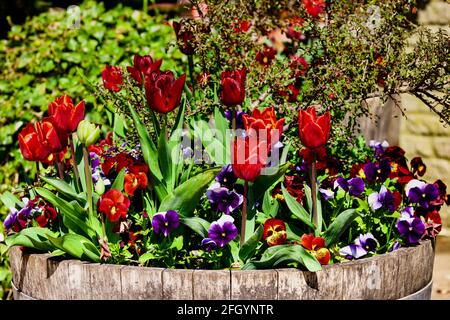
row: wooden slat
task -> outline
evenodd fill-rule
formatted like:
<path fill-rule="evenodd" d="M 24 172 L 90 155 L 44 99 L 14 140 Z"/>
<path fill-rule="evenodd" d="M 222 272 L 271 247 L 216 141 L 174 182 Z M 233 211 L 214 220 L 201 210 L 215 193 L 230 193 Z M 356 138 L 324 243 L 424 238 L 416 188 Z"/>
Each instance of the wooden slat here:
<path fill-rule="evenodd" d="M 174 269 L 165 269 L 162 274 L 163 276 L 162 284 L 163 286 L 163 299 L 174 300 L 193 299 L 193 274 L 194 270 Z"/>
<path fill-rule="evenodd" d="M 70 299 L 75 300 L 89 300 L 93 299 L 92 294 L 90 279 L 90 265 L 89 263 L 76 260 L 70 260 L 68 267 L 68 281 L 70 289 Z"/>
<path fill-rule="evenodd" d="M 278 275 L 276 270 L 231 270 L 231 300 L 274 300 L 278 299 Z"/>
<path fill-rule="evenodd" d="M 193 300 L 229 300 L 231 296 L 231 270 L 195 270 L 193 274 Z"/>
<path fill-rule="evenodd" d="M 127 300 L 159 300 L 163 298 L 162 291 L 162 276 L 163 268 L 147 268 L 131 266 L 126 266 L 121 269 L 122 295 L 122 299 Z"/>
<path fill-rule="evenodd" d="M 90 264 L 88 265 L 90 276 L 90 282 L 92 297 L 92 299 L 99 300 L 122 300 L 121 278 L 121 268 L 124 267 L 120 265 L 104 264 L 100 264 L 96 263 L 94 264 Z"/>

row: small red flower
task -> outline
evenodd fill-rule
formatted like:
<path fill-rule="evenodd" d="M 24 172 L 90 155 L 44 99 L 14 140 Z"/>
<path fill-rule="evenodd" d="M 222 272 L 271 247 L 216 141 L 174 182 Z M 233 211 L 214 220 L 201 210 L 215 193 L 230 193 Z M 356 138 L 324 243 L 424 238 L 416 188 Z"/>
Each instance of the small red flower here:
<path fill-rule="evenodd" d="M 55 99 L 52 103 L 49 104 L 48 111 L 52 122 L 60 132 L 70 133 L 75 132 L 77 128 L 80 121 L 84 119 L 85 105 L 84 101 L 79 102 L 75 107 L 72 100 L 68 95 L 64 95 Z"/>
<path fill-rule="evenodd" d="M 298 118 L 299 135 L 302 143 L 306 148 L 312 149 L 316 149 L 324 146 L 329 139 L 330 131 L 330 124 L 331 120 L 329 111 L 319 117 L 316 116 L 316 111 L 315 107 L 311 106 L 306 111 L 300 110 Z"/>
<path fill-rule="evenodd" d="M 248 181 L 254 181 L 259 176 L 267 161 L 267 142 L 263 141 L 259 141 L 256 137 L 248 137 L 239 137 L 233 142 L 232 159 L 233 159 L 232 166 L 234 174 L 239 178 Z"/>
<path fill-rule="evenodd" d="M 133 164 L 135 160 L 132 156 L 127 153 L 122 152 L 114 156 L 106 158 L 105 161 L 101 164 L 103 172 L 107 175 L 109 175 L 111 171 L 114 172 L 118 173 L 124 168 L 126 168 Z"/>
<path fill-rule="evenodd" d="M 102 195 L 98 202 L 98 211 L 106 215 L 108 219 L 112 222 L 118 221 L 121 218 L 126 218 L 130 205 L 130 201 L 123 193 L 116 189 L 111 189 Z"/>
<path fill-rule="evenodd" d="M 263 50 L 258 52 L 255 59 L 257 59 L 255 60 L 261 64 L 261 65 L 266 66 L 270 65 L 274 58 L 275 58 L 277 51 L 273 48 L 266 45 L 265 45 Z"/>
<path fill-rule="evenodd" d="M 285 243 L 287 238 L 286 229 L 285 223 L 281 219 L 270 218 L 265 221 L 264 225 L 264 229 L 263 233 L 262 240 L 267 242 L 268 246 L 281 245 Z"/>
<path fill-rule="evenodd" d="M 127 69 L 133 79 L 141 86 L 144 78 L 150 76 L 154 73 L 159 73 L 159 69 L 162 63 L 161 59 L 154 62 L 150 55 L 140 56 L 139 54 L 135 54 L 133 61 L 133 67 L 129 66 L 128 65 Z"/>
<path fill-rule="evenodd" d="M 291 58 L 289 66 L 293 73 L 294 77 L 298 78 L 304 76 L 306 73 L 308 69 L 308 64 L 304 57 L 300 57 L 295 55 L 291 57 Z"/>
<path fill-rule="evenodd" d="M 315 18 L 316 17 L 324 11 L 326 5 L 324 0 L 302 0 L 304 6 L 308 14 Z"/>
<path fill-rule="evenodd" d="M 412 159 L 410 163 L 411 165 L 413 175 L 414 174 L 416 174 L 421 177 L 426 173 L 426 166 L 423 162 L 421 157 L 416 157 Z"/>
<path fill-rule="evenodd" d="M 237 21 L 234 23 L 232 25 L 233 28 L 235 33 L 245 33 L 249 30 L 251 26 L 251 22 L 250 22 L 246 20 L 240 20 L 242 21 Z"/>
<path fill-rule="evenodd" d="M 39 139 L 39 135 L 35 127 L 32 123 L 28 123 L 18 136 L 19 143 L 19 147 L 24 159 L 31 161 L 42 161 L 48 158 L 51 152 L 45 144 Z"/>
<path fill-rule="evenodd" d="M 438 211 L 434 210 L 435 211 L 428 212 L 425 217 L 425 221 L 426 233 L 429 237 L 435 237 L 441 232 L 442 228 L 442 220 L 440 215 Z"/>
<path fill-rule="evenodd" d="M 290 176 L 286 175 L 283 183 L 290 195 L 291 195 L 296 199 L 298 203 L 302 204 L 303 202 L 304 197 L 303 186 L 304 181 L 301 177 L 296 175 L 294 176 Z M 284 197 L 283 197 L 281 188 L 282 187 L 278 186 L 273 189 L 272 194 L 273 197 L 282 201 L 284 201 Z"/>
<path fill-rule="evenodd" d="M 102 73 L 102 80 L 105 88 L 113 92 L 117 92 L 120 91 L 123 80 L 121 68 L 117 66 L 110 66 L 107 64 L 103 70 Z"/>
<path fill-rule="evenodd" d="M 185 73 L 177 79 L 175 79 L 174 74 L 170 71 L 166 71 L 159 74 L 154 73 L 152 76 L 145 78 L 145 93 L 148 104 L 152 110 L 156 111 L 156 112 L 165 114 L 175 109 L 180 102 L 186 77 Z"/>
<path fill-rule="evenodd" d="M 124 189 L 126 193 L 130 196 L 133 196 L 135 191 L 138 189 L 145 189 L 148 185 L 148 180 L 147 175 L 143 172 L 138 172 L 137 174 L 133 173 L 130 172 L 125 175 L 124 182 Z"/>
<path fill-rule="evenodd" d="M 246 73 L 246 69 L 230 71 L 223 71 L 221 74 L 221 84 L 222 88 L 221 93 L 221 100 L 225 105 L 230 107 L 242 104 L 245 98 L 245 87 Z"/>
<path fill-rule="evenodd" d="M 36 221 L 37 221 L 40 227 L 46 227 L 49 222 L 55 220 L 57 216 L 57 213 L 55 209 L 51 206 L 47 204 L 42 207 L 41 206 L 42 213 L 40 216 L 36 217 Z"/>
<path fill-rule="evenodd" d="M 330 254 L 329 250 L 325 247 L 325 242 L 324 238 L 320 237 L 316 237 L 312 234 L 304 234 L 301 238 L 301 245 L 311 253 L 318 260 L 321 265 L 325 265 L 329 263 L 330 258 Z"/>
<path fill-rule="evenodd" d="M 260 140 L 267 140 L 267 144 L 269 149 L 271 148 L 273 144 L 277 143 L 280 139 L 283 131 L 283 127 L 285 122 L 285 117 L 277 120 L 275 111 L 274 107 L 265 108 L 262 112 L 258 108 L 254 108 L 251 115 L 245 114 L 242 116 L 244 124 L 245 129 L 248 134 L 256 134 Z"/>
<path fill-rule="evenodd" d="M 304 21 L 305 20 L 299 17 L 292 17 L 294 18 L 289 19 L 287 27 L 286 36 L 291 39 L 296 40 L 303 40 L 306 38 L 305 37 L 302 31 Z"/>
<path fill-rule="evenodd" d="M 287 101 L 292 103 L 297 102 L 300 89 L 296 84 L 292 83 L 286 87 L 286 90 L 278 90 L 277 93 L 278 95 L 283 97 L 287 99 Z"/>

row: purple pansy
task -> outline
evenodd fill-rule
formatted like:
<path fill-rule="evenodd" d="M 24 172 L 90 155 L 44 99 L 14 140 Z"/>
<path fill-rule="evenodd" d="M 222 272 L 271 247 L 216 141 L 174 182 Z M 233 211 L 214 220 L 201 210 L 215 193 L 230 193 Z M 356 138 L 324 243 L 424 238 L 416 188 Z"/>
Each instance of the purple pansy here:
<path fill-rule="evenodd" d="M 401 246 L 400 242 L 399 241 L 395 241 L 391 248 L 390 247 L 389 252 L 395 251 L 399 249 Z"/>
<path fill-rule="evenodd" d="M 208 231 L 208 237 L 216 243 L 218 247 L 222 248 L 224 246 L 237 237 L 238 231 L 234 224 L 234 220 L 231 216 L 227 215 L 223 215 L 220 219 L 212 223 Z"/>
<path fill-rule="evenodd" d="M 166 237 L 168 237 L 172 231 L 179 227 L 180 223 L 178 212 L 174 210 L 169 210 L 166 212 L 159 212 L 154 215 L 152 219 L 152 226 L 156 234 L 162 234 Z"/>
<path fill-rule="evenodd" d="M 217 245 L 215 241 L 210 238 L 206 238 L 202 240 L 201 245 L 201 246 L 205 251 L 210 252 L 217 247 Z"/>
<path fill-rule="evenodd" d="M 215 183 L 211 188 L 207 190 L 206 194 L 209 201 L 213 210 L 223 212 L 226 214 L 229 214 L 237 208 L 243 203 L 243 196 L 233 191 L 228 190 L 226 187 L 220 187 L 218 183 Z"/>
<path fill-rule="evenodd" d="M 340 177 L 338 177 L 334 184 L 334 186 L 335 190 L 338 186 L 340 187 L 351 195 L 354 196 L 359 196 L 364 192 L 365 186 L 364 181 L 359 177 L 352 178 L 348 180 L 344 178 Z"/>
<path fill-rule="evenodd" d="M 104 173 L 101 166 L 101 160 L 99 156 L 95 153 L 90 151 L 89 155 L 91 160 L 92 174 L 92 179 L 94 184 L 98 184 L 97 183 L 100 179 L 102 180 L 104 185 L 107 186 L 111 185 L 111 183 Z"/>
<path fill-rule="evenodd" d="M 220 183 L 221 186 L 225 186 L 231 188 L 237 180 L 237 178 L 233 172 L 232 166 L 233 165 L 230 164 L 223 166 L 221 170 L 217 176 L 216 176 L 215 180 Z"/>
<path fill-rule="evenodd" d="M 10 208 L 10 212 L 5 219 L 3 223 L 6 230 L 11 229 L 15 224 L 17 222 L 18 212 L 15 208 Z"/>
<path fill-rule="evenodd" d="M 423 222 L 419 217 L 409 216 L 405 213 L 397 222 L 396 226 L 400 234 L 400 236 L 404 238 L 408 244 L 417 244 L 422 237 L 425 232 L 425 226 Z"/>
<path fill-rule="evenodd" d="M 23 201 L 24 206 L 22 209 L 18 210 L 14 208 L 10 208 L 10 212 L 5 219 L 3 223 L 5 228 L 5 229 L 9 229 L 13 228 L 16 223 L 20 220 L 24 220 L 21 222 L 26 223 L 26 219 L 30 218 L 30 216 L 34 213 L 35 209 L 33 206 L 36 203 L 33 201 L 31 201 L 27 198 L 22 198 L 22 203 Z"/>
<path fill-rule="evenodd" d="M 436 200 L 439 196 L 439 191 L 437 187 L 433 184 L 427 184 L 424 182 L 419 180 L 413 179 L 406 185 L 405 189 L 405 193 L 412 203 L 418 203 L 422 208 L 427 209 L 432 201 Z"/>
<path fill-rule="evenodd" d="M 366 233 L 368 234 L 363 234 L 359 235 L 354 244 L 349 245 L 340 249 L 340 254 L 349 260 L 356 259 L 366 255 L 369 252 L 374 252 L 377 246 L 377 241 L 371 233 Z"/>
<path fill-rule="evenodd" d="M 387 190 L 386 186 L 382 185 L 379 192 L 375 192 L 369 195 L 368 200 L 369 205 L 373 211 L 375 211 L 381 208 L 386 209 L 392 212 L 394 212 L 396 208 L 394 195 L 388 190 Z"/>
<path fill-rule="evenodd" d="M 365 175 L 368 182 L 373 182 L 377 180 L 381 181 L 379 182 L 384 182 L 389 176 L 391 172 L 391 168 L 389 159 L 385 158 L 378 161 L 380 162 L 374 163 L 370 162 L 365 164 L 363 170 Z"/>
<path fill-rule="evenodd" d="M 387 147 L 389 147 L 389 143 L 385 140 L 381 142 L 379 141 L 374 140 L 370 140 L 369 145 L 369 147 L 375 150 L 375 154 L 378 158 L 379 157 L 383 154 Z"/>

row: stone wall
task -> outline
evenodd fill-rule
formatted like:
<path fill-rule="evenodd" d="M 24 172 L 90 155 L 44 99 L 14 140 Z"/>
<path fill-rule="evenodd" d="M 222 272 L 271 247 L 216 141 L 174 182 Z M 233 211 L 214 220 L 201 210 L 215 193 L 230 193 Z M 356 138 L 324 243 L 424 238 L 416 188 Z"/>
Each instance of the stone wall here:
<path fill-rule="evenodd" d="M 416 98 L 410 95 L 402 95 L 402 104 L 406 109 L 406 119 L 402 117 L 400 128 L 399 141 L 400 145 L 407 151 L 406 156 L 410 159 L 416 156 L 421 156 L 427 166 L 427 172 L 424 178 L 428 181 L 433 181 L 439 178 L 443 180 L 448 186 L 448 192 L 450 192 L 450 127 L 445 127 L 439 121 L 438 116 L 431 112 L 428 107 Z M 425 9 L 418 12 L 418 22 L 435 30 L 442 28 L 450 31 L 450 3 L 442 0 L 431 0 Z M 450 235 L 450 208 L 445 206 L 441 212 L 444 224 L 447 228 L 443 233 Z"/>

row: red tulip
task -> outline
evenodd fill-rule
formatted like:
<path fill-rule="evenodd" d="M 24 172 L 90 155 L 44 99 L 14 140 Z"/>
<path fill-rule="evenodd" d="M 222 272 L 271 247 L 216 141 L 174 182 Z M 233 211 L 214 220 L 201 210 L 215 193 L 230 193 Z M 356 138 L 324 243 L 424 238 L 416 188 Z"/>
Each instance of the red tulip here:
<path fill-rule="evenodd" d="M 162 63 L 162 59 L 153 62 L 151 55 L 141 56 L 137 53 L 134 57 L 133 62 L 134 62 L 133 67 L 129 66 L 128 65 L 127 69 L 133 79 L 141 86 L 144 78 L 153 74 L 151 73 L 159 73 L 159 69 Z"/>
<path fill-rule="evenodd" d="M 80 121 L 84 119 L 85 104 L 84 101 L 79 102 L 75 107 L 72 100 L 68 95 L 64 95 L 55 99 L 52 103 L 49 104 L 48 111 L 53 123 L 59 131 L 69 133 L 75 132 L 77 128 Z"/>
<path fill-rule="evenodd" d="M 133 196 L 135 191 L 138 189 L 144 189 L 146 188 L 148 184 L 148 180 L 147 176 L 144 172 L 140 172 L 135 174 L 130 172 L 125 175 L 124 182 L 124 189 L 127 194 L 131 196 Z"/>
<path fill-rule="evenodd" d="M 183 30 L 181 24 L 177 22 L 173 21 L 173 25 L 179 46 L 180 51 L 186 55 L 190 55 L 194 54 L 193 39 L 194 35 L 192 31 L 188 30 Z"/>
<path fill-rule="evenodd" d="M 330 113 L 328 112 L 317 118 L 316 113 L 315 107 L 309 107 L 306 111 L 300 110 L 298 119 L 299 133 L 300 139 L 303 145 L 307 148 L 312 149 L 316 149 L 324 146 L 329 138 L 330 132 Z"/>
<path fill-rule="evenodd" d="M 39 138 L 39 135 L 34 125 L 30 121 L 26 126 L 18 135 L 19 147 L 24 159 L 31 161 L 42 161 L 48 158 L 51 153 L 47 146 L 43 144 Z"/>
<path fill-rule="evenodd" d="M 40 122 L 36 123 L 36 131 L 38 132 L 39 138 L 42 144 L 44 144 L 51 153 L 58 153 L 64 150 L 67 146 L 67 141 L 68 137 L 66 132 L 58 130 L 54 123 L 54 118 L 50 117 L 46 117 Z"/>
<path fill-rule="evenodd" d="M 301 245 L 311 253 L 318 261 L 321 265 L 327 265 L 330 259 L 330 254 L 329 250 L 325 247 L 325 242 L 324 238 L 320 237 L 316 237 L 312 234 L 304 234 L 301 238 Z"/>
<path fill-rule="evenodd" d="M 221 95 L 221 100 L 225 105 L 230 107 L 242 104 L 245 98 L 245 89 L 246 71 L 245 67 L 244 69 L 232 71 L 225 71 L 221 73 L 221 84 L 222 88 Z"/>
<path fill-rule="evenodd" d="M 180 102 L 184 84 L 187 75 L 183 74 L 177 81 L 170 70 L 160 74 L 154 74 L 150 77 L 146 78 L 145 83 L 145 92 L 148 103 L 151 109 L 157 112 L 166 114 L 176 108 Z"/>
<path fill-rule="evenodd" d="M 122 218 L 126 218 L 130 205 L 130 201 L 123 193 L 116 189 L 112 189 L 103 194 L 98 203 L 99 212 L 105 214 L 110 221 L 114 222 Z"/>
<path fill-rule="evenodd" d="M 274 107 L 266 108 L 261 112 L 257 107 L 253 111 L 251 115 L 245 114 L 243 116 L 245 130 L 251 134 L 252 128 L 261 140 L 262 136 L 261 133 L 263 133 L 264 137 L 267 141 L 268 147 L 271 148 L 273 144 L 279 141 L 280 138 L 283 131 L 283 128 L 285 121 L 284 117 L 278 120 L 277 121 Z M 264 133 L 259 130 L 264 130 Z"/>
<path fill-rule="evenodd" d="M 113 92 L 117 92 L 120 91 L 123 80 L 121 68 L 117 66 L 112 66 L 106 65 L 102 72 L 102 77 L 103 83 L 105 88 Z"/>
<path fill-rule="evenodd" d="M 254 181 L 261 173 L 261 171 L 266 164 L 267 160 L 267 141 L 260 141 L 255 137 L 248 136 L 246 137 L 239 137 L 234 141 L 232 158 L 233 160 L 232 166 L 234 174 L 239 178 L 248 181 Z"/>
<path fill-rule="evenodd" d="M 326 5 L 324 1 L 325 0 L 302 0 L 303 4 L 308 14 L 309 14 L 314 17 L 316 17 L 321 13 L 324 11 Z"/>
<path fill-rule="evenodd" d="M 265 66 L 271 65 L 270 64 L 275 57 L 277 52 L 274 48 L 270 47 L 265 45 L 263 50 L 258 52 L 255 59 L 262 65 Z"/>
<path fill-rule="evenodd" d="M 285 243 L 287 238 L 286 229 L 285 223 L 281 219 L 270 218 L 265 221 L 264 226 L 263 236 L 262 237 L 263 241 L 266 241 L 269 246 L 281 245 Z"/>

